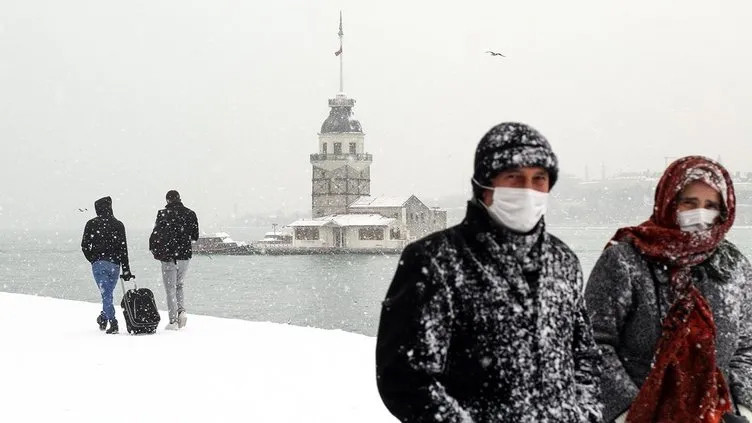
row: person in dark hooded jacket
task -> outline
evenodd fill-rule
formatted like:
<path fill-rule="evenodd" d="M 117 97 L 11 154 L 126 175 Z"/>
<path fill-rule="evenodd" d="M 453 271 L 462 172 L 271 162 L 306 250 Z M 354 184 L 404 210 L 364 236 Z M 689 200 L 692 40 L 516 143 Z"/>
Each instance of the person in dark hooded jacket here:
<path fill-rule="evenodd" d="M 517 123 L 503 123 L 489 130 L 476 149 L 473 182 L 474 198 L 468 203 L 466 217 L 460 224 L 410 244 L 404 250 L 382 306 L 376 349 L 377 384 L 383 403 L 402 422 L 500 422 L 597 423 L 601 418 L 598 386 L 600 354 L 592 336 L 583 298 L 582 272 L 577 257 L 563 242 L 546 232 L 544 220 L 548 192 L 556 180 L 559 164 L 546 139 L 531 127 Z"/>
<path fill-rule="evenodd" d="M 192 254 L 192 242 L 199 239 L 199 227 L 196 213 L 183 205 L 178 190 L 169 190 L 166 195 L 167 206 L 158 212 L 154 228 L 149 241 L 149 248 L 155 259 L 161 261 L 163 280 L 168 308 L 169 322 L 164 329 L 171 330 L 176 330 L 184 327 L 187 322 L 187 316 L 184 305 L 184 298 L 183 287 Z"/>
<path fill-rule="evenodd" d="M 605 421 L 621 423 L 669 422 L 692 423 L 749 422 L 752 416 L 752 268 L 749 262 L 734 244 L 725 239 L 735 220 L 735 195 L 732 180 L 724 167 L 712 160 L 698 155 L 678 159 L 667 168 L 656 189 L 654 211 L 651 217 L 640 225 L 619 229 L 600 257 L 591 273 L 586 290 L 586 299 L 596 339 L 605 357 L 605 369 L 601 377 Z"/>
<path fill-rule="evenodd" d="M 112 209 L 112 201 L 110 197 L 105 197 L 95 201 L 96 217 L 88 221 L 85 227 L 81 244 L 82 251 L 87 260 L 91 263 L 93 275 L 102 297 L 103 309 L 97 319 L 100 330 L 105 330 L 109 334 L 115 334 L 119 331 L 113 303 L 113 291 L 117 283 L 119 274 L 122 266 L 122 278 L 127 281 L 134 277 L 130 270 L 125 229 L 123 223 L 114 217 Z M 107 330 L 107 321 L 111 325 Z"/>

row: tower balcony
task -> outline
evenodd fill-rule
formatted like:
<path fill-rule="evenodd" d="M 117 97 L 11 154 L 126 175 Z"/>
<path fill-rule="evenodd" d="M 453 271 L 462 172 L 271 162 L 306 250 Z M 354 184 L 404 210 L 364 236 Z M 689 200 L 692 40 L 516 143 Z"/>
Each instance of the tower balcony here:
<path fill-rule="evenodd" d="M 331 161 L 361 161 L 372 162 L 372 154 L 368 153 L 362 154 L 332 154 L 316 153 L 310 155 L 310 162 Z"/>
<path fill-rule="evenodd" d="M 348 98 L 343 94 L 338 94 L 335 99 L 329 99 L 328 101 L 329 107 L 346 107 L 353 108 L 356 100 Z"/>

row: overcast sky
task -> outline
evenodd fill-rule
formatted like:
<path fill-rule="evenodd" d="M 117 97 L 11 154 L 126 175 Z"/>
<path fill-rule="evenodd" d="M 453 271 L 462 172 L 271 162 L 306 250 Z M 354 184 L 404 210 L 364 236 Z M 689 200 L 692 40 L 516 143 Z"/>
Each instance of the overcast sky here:
<path fill-rule="evenodd" d="M 478 139 L 494 124 L 510 120 L 528 122 L 549 138 L 566 173 L 599 175 L 602 162 L 608 171 L 662 169 L 665 156 L 702 154 L 721 159 L 733 171 L 751 171 L 752 98 L 750 94 L 752 14 L 747 1 L 502 1 L 457 3 L 386 1 L 308 1 L 2 0 L 0 10 L 0 228 L 77 228 L 92 215 L 94 199 L 112 194 L 116 213 L 129 227 L 150 227 L 168 189 L 178 189 L 207 229 L 237 212 L 241 214 L 310 210 L 311 172 L 308 155 L 317 149 L 317 134 L 328 113 L 327 101 L 338 91 L 337 22 L 340 8 L 344 16 L 345 92 L 357 100 L 355 112 L 366 133 L 366 150 L 373 154 L 372 194 L 395 195 L 416 194 L 432 206 L 434 197 L 468 194 L 473 152 Z M 505 53 L 506 59 L 486 55 L 488 49 Z"/>

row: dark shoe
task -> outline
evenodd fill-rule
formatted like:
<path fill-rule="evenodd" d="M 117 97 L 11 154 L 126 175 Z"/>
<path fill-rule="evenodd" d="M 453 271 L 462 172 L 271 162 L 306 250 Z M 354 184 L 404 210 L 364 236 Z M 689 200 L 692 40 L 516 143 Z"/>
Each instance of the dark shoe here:
<path fill-rule="evenodd" d="M 117 334 L 118 332 L 118 323 L 116 319 L 112 319 L 114 320 L 110 320 L 110 328 L 106 330 L 106 333 L 109 334 Z"/>
<path fill-rule="evenodd" d="M 106 329 L 107 325 L 107 320 L 103 313 L 99 313 L 101 314 L 97 317 L 97 323 L 99 327 L 100 330 L 103 331 Z"/>

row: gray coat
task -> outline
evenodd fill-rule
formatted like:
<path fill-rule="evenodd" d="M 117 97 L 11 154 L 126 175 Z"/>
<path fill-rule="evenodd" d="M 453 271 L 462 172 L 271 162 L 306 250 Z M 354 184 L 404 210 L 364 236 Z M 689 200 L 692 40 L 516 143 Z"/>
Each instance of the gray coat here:
<path fill-rule="evenodd" d="M 650 264 L 630 243 L 618 243 L 604 251 L 591 273 L 586 289 L 585 297 L 596 341 L 600 347 L 605 360 L 601 383 L 605 422 L 609 422 L 628 410 L 650 370 L 655 348 L 661 334 L 661 324 L 671 304 L 672 295 L 669 290 L 667 269 L 661 264 Z M 731 388 L 731 392 L 736 402 L 752 408 L 752 269 L 747 259 L 732 243 L 724 240 L 709 259 L 692 269 L 693 281 L 706 298 L 712 310 L 717 328 L 716 342 L 717 362 Z M 650 274 L 653 267 L 655 278 Z"/>

